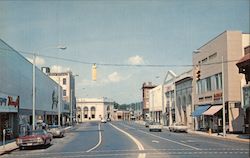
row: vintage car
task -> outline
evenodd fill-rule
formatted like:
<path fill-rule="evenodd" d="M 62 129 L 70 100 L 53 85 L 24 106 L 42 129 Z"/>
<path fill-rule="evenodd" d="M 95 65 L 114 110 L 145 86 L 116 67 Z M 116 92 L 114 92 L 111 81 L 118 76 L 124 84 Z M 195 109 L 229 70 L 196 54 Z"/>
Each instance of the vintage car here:
<path fill-rule="evenodd" d="M 101 123 L 106 123 L 107 121 L 107 120 L 103 118 L 102 120 L 101 118 Z"/>
<path fill-rule="evenodd" d="M 150 133 L 152 131 L 157 131 L 161 132 L 163 127 L 162 126 L 159 122 L 153 122 L 149 124 L 149 129 Z"/>
<path fill-rule="evenodd" d="M 172 132 L 172 131 L 175 132 L 187 132 L 187 128 L 188 130 L 187 126 L 186 126 L 182 123 L 174 123 L 170 126 L 169 127 L 169 131 Z"/>
<path fill-rule="evenodd" d="M 148 120 L 146 121 L 145 122 L 145 127 L 148 128 L 150 124 L 154 123 L 153 122 Z"/>
<path fill-rule="evenodd" d="M 34 146 L 45 146 L 50 144 L 53 138 L 51 134 L 46 131 L 42 129 L 38 129 L 40 130 L 35 130 L 27 132 L 27 135 L 18 137 L 16 140 L 16 144 L 18 145 L 20 149 L 24 149 L 25 147 Z"/>
<path fill-rule="evenodd" d="M 56 125 L 49 125 L 47 131 L 47 132 L 52 134 L 54 138 L 55 137 L 62 137 L 60 138 L 64 137 L 65 132 L 64 128 L 60 127 L 62 126 Z"/>

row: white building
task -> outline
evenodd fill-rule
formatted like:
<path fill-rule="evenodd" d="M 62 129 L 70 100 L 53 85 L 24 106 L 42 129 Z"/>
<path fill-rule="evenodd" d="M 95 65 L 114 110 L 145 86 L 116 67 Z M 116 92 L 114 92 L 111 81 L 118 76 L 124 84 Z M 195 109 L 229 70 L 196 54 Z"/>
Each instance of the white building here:
<path fill-rule="evenodd" d="M 164 125 L 170 126 L 174 121 L 175 123 L 175 97 L 175 79 L 177 75 L 173 72 L 174 71 L 169 70 L 166 75 L 164 79 L 164 88 L 163 92 L 165 97 L 164 98 L 164 105 L 163 109 L 164 109 L 163 117 Z"/>
<path fill-rule="evenodd" d="M 9 129 L 13 131 L 14 136 L 18 135 L 23 134 L 27 127 L 32 125 L 33 100 L 32 96 L 33 92 L 32 89 L 33 77 L 32 79 L 33 71 L 33 65 L 24 57 L 18 52 L 4 42 L 0 38 L 0 45 L 2 49 L 0 49 L 0 90 L 0 136 L 3 129 Z M 50 78 L 37 68 L 36 69 L 35 74 L 35 78 L 36 82 L 35 87 L 36 91 L 35 96 L 36 101 L 35 104 L 35 122 L 44 121 L 49 124 L 53 123 L 57 124 L 58 107 L 58 84 Z"/>
<path fill-rule="evenodd" d="M 62 86 L 62 90 L 61 92 L 63 96 L 64 103 L 62 104 L 64 105 L 62 109 L 62 123 L 63 125 L 67 122 L 68 124 L 70 121 L 71 109 L 72 111 L 72 119 L 75 118 L 76 105 L 75 92 L 75 77 L 72 73 L 71 71 L 66 71 L 68 72 L 46 73 L 46 74 L 61 86 Z"/>
<path fill-rule="evenodd" d="M 154 88 L 149 90 L 149 109 L 151 120 L 158 122 L 161 122 L 162 120 L 162 104 L 163 106 L 162 101 L 163 101 L 162 96 L 163 92 L 162 94 L 162 85 L 158 85 L 158 86 Z"/>
<path fill-rule="evenodd" d="M 192 117 L 190 117 L 192 113 L 192 90 L 193 74 L 193 70 L 189 70 L 179 75 L 175 78 L 175 85 L 176 97 L 175 116 L 176 121 L 174 122 L 178 122 L 182 123 L 190 128 L 194 127 L 193 126 L 192 121 Z"/>
<path fill-rule="evenodd" d="M 106 118 L 114 119 L 113 116 L 114 118 L 113 112 L 114 102 L 111 101 L 104 97 L 102 98 L 81 98 L 77 99 L 76 108 L 77 106 L 77 122 L 96 121 L 100 120 L 103 118 L 108 119 Z"/>

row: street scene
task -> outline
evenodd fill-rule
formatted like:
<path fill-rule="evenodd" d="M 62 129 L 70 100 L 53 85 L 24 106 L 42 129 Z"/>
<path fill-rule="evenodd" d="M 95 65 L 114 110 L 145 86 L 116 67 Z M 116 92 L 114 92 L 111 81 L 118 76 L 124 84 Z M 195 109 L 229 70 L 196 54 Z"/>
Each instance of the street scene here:
<path fill-rule="evenodd" d="M 112 122 L 100 124 L 100 122 L 90 122 L 77 125 L 68 131 L 63 139 L 54 139 L 52 144 L 48 147 L 41 149 L 36 148 L 21 150 L 17 149 L 9 154 L 4 155 L 3 157 L 23 157 L 27 158 L 42 157 L 110 157 L 184 157 L 233 157 L 249 157 L 249 148 L 247 142 L 243 143 L 242 142 L 226 141 L 216 138 L 212 138 L 186 133 L 173 133 L 165 129 L 161 132 L 150 132 L 142 125 L 134 122 L 126 121 L 120 121 L 118 122 Z M 128 133 L 131 136 L 127 136 Z"/>
<path fill-rule="evenodd" d="M 22 0 L 18 1 L 2 0 L 0 6 L 0 157 L 23 157 L 27 158 L 54 157 L 76 158 L 81 157 L 99 157 L 118 158 L 122 157 L 149 158 L 198 158 L 202 157 L 213 158 L 217 157 L 242 158 L 250 158 L 250 0 L 244 0 L 125 0 L 54 0 L 36 1 Z"/>

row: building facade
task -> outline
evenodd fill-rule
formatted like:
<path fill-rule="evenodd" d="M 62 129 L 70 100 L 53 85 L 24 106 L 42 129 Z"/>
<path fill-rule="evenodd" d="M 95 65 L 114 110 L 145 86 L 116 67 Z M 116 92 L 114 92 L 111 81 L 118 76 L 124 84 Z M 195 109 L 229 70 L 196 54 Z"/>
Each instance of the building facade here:
<path fill-rule="evenodd" d="M 171 126 L 174 121 L 175 123 L 175 105 L 176 99 L 175 101 L 176 96 L 175 89 L 175 79 L 177 76 L 173 71 L 169 70 L 166 75 L 163 82 L 164 88 L 163 90 L 164 96 L 163 100 L 164 99 L 165 99 L 164 104 L 163 111 L 164 109 L 163 116 L 163 124 L 169 126 L 170 124 Z"/>
<path fill-rule="evenodd" d="M 111 118 L 109 119 L 113 120 L 115 119 L 114 112 L 114 102 L 111 101 L 104 97 L 105 98 L 81 98 L 77 99 L 77 104 L 76 102 L 77 110 L 77 122 L 82 123 L 80 122 L 95 121 L 99 121 L 102 119 L 106 119 Z"/>
<path fill-rule="evenodd" d="M 61 92 L 63 96 L 63 106 L 64 104 L 62 111 L 62 123 L 64 126 L 67 122 L 67 125 L 70 121 L 71 110 L 72 112 L 72 120 L 75 120 L 76 107 L 75 88 L 75 77 L 70 70 L 67 72 L 47 73 L 47 75 L 51 78 L 61 86 L 62 86 L 62 90 Z"/>
<path fill-rule="evenodd" d="M 161 122 L 162 120 L 162 104 L 163 106 L 162 101 L 163 101 L 162 99 L 163 95 L 162 90 L 162 85 L 158 85 L 158 86 L 154 88 L 149 90 L 149 106 L 150 120 L 157 122 Z"/>
<path fill-rule="evenodd" d="M 155 87 L 157 87 L 151 83 L 153 82 L 148 82 L 146 83 L 147 82 L 143 83 L 142 88 L 142 93 L 143 109 L 143 119 L 145 119 L 143 120 L 148 119 L 149 115 L 149 90 Z"/>
<path fill-rule="evenodd" d="M 24 57 L 22 55 L 7 44 L 4 41 L 0 40 L 0 46 L 4 49 L 0 49 L 0 84 L 1 82 L 0 91 L 0 135 L 1 133 L 0 139 L 2 139 L 2 133 L 3 129 L 8 129 L 13 132 L 13 137 L 24 134 L 27 128 L 31 128 L 32 123 L 33 101 L 32 92 L 33 82 L 33 65 Z M 36 83 L 35 86 L 35 100 L 36 98 L 35 107 L 35 119 L 36 123 L 42 121 L 52 124 L 53 123 L 57 124 L 58 108 L 58 90 L 58 84 L 51 79 L 42 72 L 36 67 L 35 76 Z"/>
<path fill-rule="evenodd" d="M 176 77 L 175 81 L 176 99 L 175 116 L 176 122 L 182 123 L 187 126 L 190 130 L 193 126 L 192 119 L 190 116 L 191 116 L 192 106 L 192 90 L 193 74 L 193 70 L 189 70 L 189 71 L 183 73 Z"/>
<path fill-rule="evenodd" d="M 248 46 L 244 48 L 244 52 L 245 52 L 244 56 L 240 59 L 238 63 L 236 64 L 239 69 L 239 73 L 241 73 L 245 75 L 245 82 L 242 89 L 243 95 L 242 101 L 245 114 L 244 125 L 245 129 L 244 132 L 250 134 L 250 46 Z"/>
<path fill-rule="evenodd" d="M 245 34 L 238 31 L 225 31 L 201 47 L 193 53 L 193 64 L 195 67 L 193 73 L 193 78 L 195 79 L 193 83 L 193 98 L 194 106 L 192 109 L 195 120 L 195 129 L 202 129 L 206 130 L 208 129 L 212 129 L 212 131 L 221 131 L 222 121 L 222 111 L 223 99 L 225 104 L 225 113 L 226 127 L 227 131 L 232 132 L 243 132 L 243 122 L 244 114 L 242 109 L 241 100 L 241 87 L 243 79 L 243 75 L 238 74 L 237 68 L 235 64 L 242 56 L 242 52 L 247 43 L 249 44 L 249 34 Z M 200 71 L 200 79 L 196 79 L 197 69 Z M 205 111 L 209 110 L 209 112 Z"/>

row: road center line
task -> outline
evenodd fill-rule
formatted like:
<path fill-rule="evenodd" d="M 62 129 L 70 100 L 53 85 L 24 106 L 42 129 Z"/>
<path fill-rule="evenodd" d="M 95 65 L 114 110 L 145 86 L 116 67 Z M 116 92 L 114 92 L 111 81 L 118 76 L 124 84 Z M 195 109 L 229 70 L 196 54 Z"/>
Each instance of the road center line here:
<path fill-rule="evenodd" d="M 158 138 L 169 141 L 173 143 L 174 143 L 184 146 L 197 150 L 201 150 L 202 149 L 198 148 L 185 144 L 172 140 L 162 137 L 149 133 L 141 130 L 137 130 L 141 132 L 155 137 Z"/>
<path fill-rule="evenodd" d="M 137 139 L 127 132 L 119 128 L 111 123 L 109 123 L 110 125 L 119 131 L 123 133 L 133 140 L 136 144 L 137 145 L 139 150 L 144 151 L 144 148 L 140 141 L 137 140 Z M 140 153 L 138 156 L 138 158 L 145 158 L 146 156 L 146 154 L 144 153 Z"/>
<path fill-rule="evenodd" d="M 98 126 L 99 134 L 99 140 L 98 144 L 95 144 L 97 145 L 92 148 L 86 151 L 87 152 L 89 152 L 95 149 L 101 144 L 102 140 L 102 136 L 100 128 L 100 122 Z"/>

